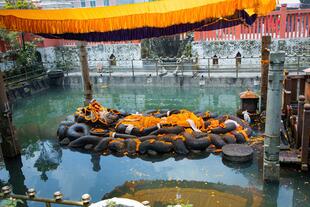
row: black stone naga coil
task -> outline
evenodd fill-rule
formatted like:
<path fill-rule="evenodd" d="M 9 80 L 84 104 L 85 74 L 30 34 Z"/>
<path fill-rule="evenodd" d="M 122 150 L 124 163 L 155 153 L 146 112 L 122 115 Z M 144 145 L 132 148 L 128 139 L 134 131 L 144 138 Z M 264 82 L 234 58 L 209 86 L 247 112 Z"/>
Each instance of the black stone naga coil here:
<path fill-rule="evenodd" d="M 171 153 L 179 155 L 186 155 L 192 151 L 205 151 L 209 149 L 221 149 L 225 144 L 244 143 L 248 140 L 252 133 L 252 129 L 244 120 L 232 115 L 226 115 L 218 116 L 209 112 L 200 112 L 194 113 L 187 110 L 153 110 L 140 114 L 133 114 L 123 113 L 113 109 L 105 108 L 94 99 L 87 107 L 82 107 L 78 108 L 74 115 L 74 120 L 69 118 L 60 123 L 57 134 L 60 144 L 65 145 L 71 148 L 83 149 L 99 153 L 114 153 L 133 156 L 146 154 L 153 155 Z"/>

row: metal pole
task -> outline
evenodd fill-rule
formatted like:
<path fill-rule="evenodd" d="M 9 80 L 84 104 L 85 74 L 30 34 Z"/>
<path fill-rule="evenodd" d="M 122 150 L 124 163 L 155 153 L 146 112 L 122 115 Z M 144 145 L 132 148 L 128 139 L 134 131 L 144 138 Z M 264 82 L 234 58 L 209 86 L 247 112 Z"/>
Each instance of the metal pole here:
<path fill-rule="evenodd" d="M 297 124 L 298 122 L 297 129 L 296 146 L 298 149 L 301 145 L 302 133 L 303 114 L 304 110 L 305 96 L 301 95 L 298 98 L 298 107 Z"/>
<path fill-rule="evenodd" d="M 84 105 L 87 106 L 90 102 L 92 99 L 92 93 L 93 95 L 92 89 L 92 85 L 90 79 L 88 63 L 87 56 L 86 43 L 84 42 L 80 42 L 80 56 L 81 70 L 83 79 L 84 87 L 84 97 L 85 97 L 84 101 Z"/>
<path fill-rule="evenodd" d="M 111 78 L 112 68 L 112 61 L 114 60 L 110 59 L 108 60 L 109 64 L 109 78 Z"/>
<path fill-rule="evenodd" d="M 310 132 L 309 128 L 310 122 L 310 104 L 305 104 L 304 107 L 303 117 L 302 130 L 301 150 L 301 165 L 302 163 L 301 169 L 304 171 L 308 171 L 308 167 L 309 149 L 309 142 Z M 299 126 L 299 123 L 298 124 Z"/>
<path fill-rule="evenodd" d="M 181 58 L 181 69 L 182 79 L 184 76 L 184 60 L 185 59 Z"/>
<path fill-rule="evenodd" d="M 0 70 L 0 140 L 2 139 L 1 147 L 2 147 L 3 156 L 6 157 L 15 157 L 19 155 L 20 155 L 20 147 L 16 138 L 14 129 L 12 121 L 12 115 L 6 91 L 3 75 L 3 74 Z"/>
<path fill-rule="evenodd" d="M 91 203 L 91 196 L 88 194 L 83 194 L 81 197 L 81 201 L 77 201 L 65 200 L 63 198 L 63 194 L 59 191 L 55 192 L 53 196 L 54 196 L 54 199 L 45 198 L 39 197 L 36 196 L 36 191 L 34 188 L 30 188 L 25 191 L 26 195 L 18 194 L 12 194 L 12 190 L 10 186 L 4 186 L 1 188 L 0 199 L 9 198 L 25 200 L 33 201 L 38 202 L 45 203 L 47 207 L 51 207 L 51 203 L 58 204 L 87 207 L 92 204 Z"/>
<path fill-rule="evenodd" d="M 208 78 L 210 78 L 210 58 L 206 58 L 208 59 Z"/>
<path fill-rule="evenodd" d="M 263 177 L 265 181 L 279 181 L 279 175 L 280 167 L 279 162 L 280 140 L 281 111 L 281 96 L 283 85 L 283 70 L 285 59 L 285 52 L 278 52 L 276 53 L 270 53 L 270 64 L 271 68 L 269 72 L 268 85 L 267 103 L 266 120 L 265 131 L 264 154 Z"/>
<path fill-rule="evenodd" d="M 134 71 L 134 67 L 133 60 L 134 62 L 133 58 L 131 61 L 132 71 L 132 76 L 134 77 L 135 76 Z"/>
<path fill-rule="evenodd" d="M 155 67 L 156 73 L 156 77 L 158 77 L 158 60 L 155 59 Z"/>
<path fill-rule="evenodd" d="M 301 57 L 297 56 L 298 63 L 297 70 L 297 75 L 299 75 L 300 65 L 300 58 Z"/>
<path fill-rule="evenodd" d="M 239 63 L 236 63 L 236 78 L 238 78 L 238 77 L 239 73 L 238 75 L 239 69 Z"/>
<path fill-rule="evenodd" d="M 82 201 L 77 201 L 65 200 L 59 199 L 61 200 L 45 198 L 37 197 L 30 197 L 26 195 L 22 195 L 12 194 L 5 196 L 0 194 L 0 198 L 12 198 L 16 199 L 32 201 L 36 202 L 45 203 L 47 207 L 50 207 L 51 205 L 51 203 L 58 204 L 68 205 L 75 206 L 89 206 L 89 204 L 85 205 Z"/>
<path fill-rule="evenodd" d="M 268 77 L 269 63 L 269 57 L 271 40 L 271 36 L 263 36 L 262 39 L 262 44 L 261 53 L 262 51 L 261 58 L 261 111 L 266 110 L 267 96 Z"/>
<path fill-rule="evenodd" d="M 191 59 L 192 61 L 192 67 L 191 65 L 192 74 L 193 78 L 195 75 L 196 70 L 197 72 L 197 68 L 196 59 L 198 57 L 193 57 L 195 58 Z"/>

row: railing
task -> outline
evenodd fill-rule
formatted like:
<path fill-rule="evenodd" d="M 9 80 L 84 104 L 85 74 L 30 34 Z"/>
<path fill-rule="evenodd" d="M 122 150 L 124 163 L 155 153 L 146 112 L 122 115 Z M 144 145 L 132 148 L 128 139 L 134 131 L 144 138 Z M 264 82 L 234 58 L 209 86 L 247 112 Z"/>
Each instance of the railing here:
<path fill-rule="evenodd" d="M 220 57 L 214 58 L 210 57 L 206 58 L 174 58 L 148 59 L 150 58 L 139 60 L 116 60 L 117 63 L 124 61 L 124 66 L 116 65 L 118 66 L 109 65 L 107 60 L 89 60 L 92 64 L 88 65 L 92 75 L 109 76 L 122 76 L 126 77 L 131 76 L 168 76 L 166 75 L 181 76 L 226 77 L 238 77 L 241 75 L 260 76 L 261 64 L 261 57 L 257 56 L 258 57 L 242 57 L 237 59 L 232 57 Z M 296 56 L 286 56 L 287 60 L 284 68 L 291 73 L 298 74 L 304 69 L 310 66 L 310 55 Z M 77 66 L 69 73 L 76 72 L 80 72 L 79 66 Z M 137 62 L 142 62 L 140 67 L 137 67 Z"/>
<path fill-rule="evenodd" d="M 228 28 L 202 32 L 194 32 L 194 40 L 197 41 L 230 40 L 238 40 L 261 39 L 261 37 L 265 35 L 269 35 L 273 38 L 310 38 L 310 9 L 299 9 L 291 10 L 287 9 L 286 5 L 283 5 L 279 10 L 271 12 L 270 15 L 266 16 L 258 17 L 252 26 L 240 25 L 233 27 Z"/>
<path fill-rule="evenodd" d="M 46 207 L 51 207 L 51 204 L 58 204 L 74 206 L 81 206 L 86 207 L 90 205 L 91 204 L 90 202 L 91 198 L 89 194 L 83 194 L 81 198 L 81 201 L 77 201 L 65 200 L 64 201 L 62 193 L 58 191 L 54 193 L 54 199 L 45 198 L 37 197 L 36 195 L 36 191 L 32 188 L 28 189 L 26 195 L 22 195 L 12 194 L 12 189 L 8 186 L 3 186 L 0 195 L 0 199 L 17 199 L 29 201 L 33 201 L 37 202 L 44 203 Z"/>
<path fill-rule="evenodd" d="M 254 57 L 242 57 L 238 58 L 230 57 L 210 57 L 200 58 L 196 57 L 188 58 L 183 57 L 181 58 L 162 58 L 128 59 L 124 60 L 116 59 L 116 65 L 111 65 L 111 60 L 89 60 L 89 68 L 91 75 L 108 76 L 122 76 L 126 77 L 145 76 L 157 76 L 161 77 L 166 76 L 171 76 L 214 77 L 247 77 L 245 76 L 259 77 L 261 68 L 261 56 L 256 56 Z M 66 75 L 80 74 L 80 67 L 77 61 L 76 65 L 65 68 L 61 67 L 56 67 L 56 62 L 43 62 L 44 71 L 40 73 L 37 71 L 33 71 L 5 78 L 6 83 L 10 85 L 29 80 L 40 77 L 45 76 L 47 70 L 63 70 Z M 294 74 L 299 74 L 304 69 L 310 67 L 310 55 L 294 55 L 292 56 L 286 56 L 286 60 L 285 69 Z"/>
<path fill-rule="evenodd" d="M 42 77 L 46 76 L 46 71 L 41 69 L 37 70 L 35 70 L 27 72 L 12 76 L 5 77 L 4 80 L 5 81 L 7 86 L 13 85 L 16 84 L 27 81 Z"/>
<path fill-rule="evenodd" d="M 119 76 L 137 76 L 141 75 L 162 76 L 168 75 L 181 76 L 202 76 L 207 77 L 223 75 L 224 76 L 228 76 L 239 77 L 240 74 L 256 76 L 260 76 L 261 64 L 261 57 L 242 57 L 237 60 L 233 57 L 201 58 L 197 58 L 170 58 L 134 60 L 116 60 L 116 62 L 121 63 L 121 61 L 125 62 L 124 66 L 114 66 L 106 65 L 99 68 L 94 66 L 90 68 L 90 72 L 100 73 L 100 75 Z M 293 73 L 297 74 L 307 67 L 310 67 L 310 55 L 296 56 L 286 56 L 287 60 L 292 60 L 286 62 L 285 69 Z M 136 67 L 135 61 L 143 61 L 143 67 Z M 103 61 L 93 61 L 93 65 L 100 65 Z M 74 71 L 79 73 L 80 69 L 77 67 Z"/>

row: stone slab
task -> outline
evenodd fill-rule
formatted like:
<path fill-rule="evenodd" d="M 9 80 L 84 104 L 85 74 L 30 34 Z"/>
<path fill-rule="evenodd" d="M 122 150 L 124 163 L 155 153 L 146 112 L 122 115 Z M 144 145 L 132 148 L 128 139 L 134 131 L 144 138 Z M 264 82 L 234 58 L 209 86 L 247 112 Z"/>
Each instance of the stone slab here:
<path fill-rule="evenodd" d="M 299 150 L 289 150 L 285 151 L 280 151 L 279 158 L 280 163 L 291 164 L 301 164 L 301 155 Z"/>
<path fill-rule="evenodd" d="M 228 144 L 224 146 L 223 147 L 222 149 L 223 153 L 223 159 L 224 159 L 235 162 L 244 162 L 251 161 L 253 158 L 253 149 L 249 146 L 245 144 Z"/>

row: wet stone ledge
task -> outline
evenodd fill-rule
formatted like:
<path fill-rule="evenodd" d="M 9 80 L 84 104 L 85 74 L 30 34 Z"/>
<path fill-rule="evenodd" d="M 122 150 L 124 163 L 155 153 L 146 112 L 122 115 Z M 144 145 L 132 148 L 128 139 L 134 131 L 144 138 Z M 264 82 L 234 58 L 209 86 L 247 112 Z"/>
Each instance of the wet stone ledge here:
<path fill-rule="evenodd" d="M 39 79 L 35 79 L 30 81 L 22 82 L 18 84 L 14 85 L 9 85 L 7 91 L 8 98 L 10 102 L 14 102 L 16 100 L 25 98 L 37 93 L 41 92 L 49 88 L 50 87 L 48 82 L 47 78 L 41 78 Z"/>
<path fill-rule="evenodd" d="M 252 77 L 243 77 L 239 78 L 229 77 L 214 77 L 210 78 L 192 77 L 151 77 L 143 76 L 131 77 L 127 77 L 111 76 L 113 77 L 105 76 L 102 77 L 98 76 L 91 76 L 91 81 L 94 86 L 160 86 L 165 87 L 178 86 L 183 87 L 181 86 L 206 87 L 231 87 L 232 85 L 235 87 L 253 87 L 256 78 Z M 64 79 L 64 85 L 74 88 L 77 87 L 82 87 L 83 83 L 82 82 L 82 77 L 77 75 L 75 76 L 66 76 Z"/>

